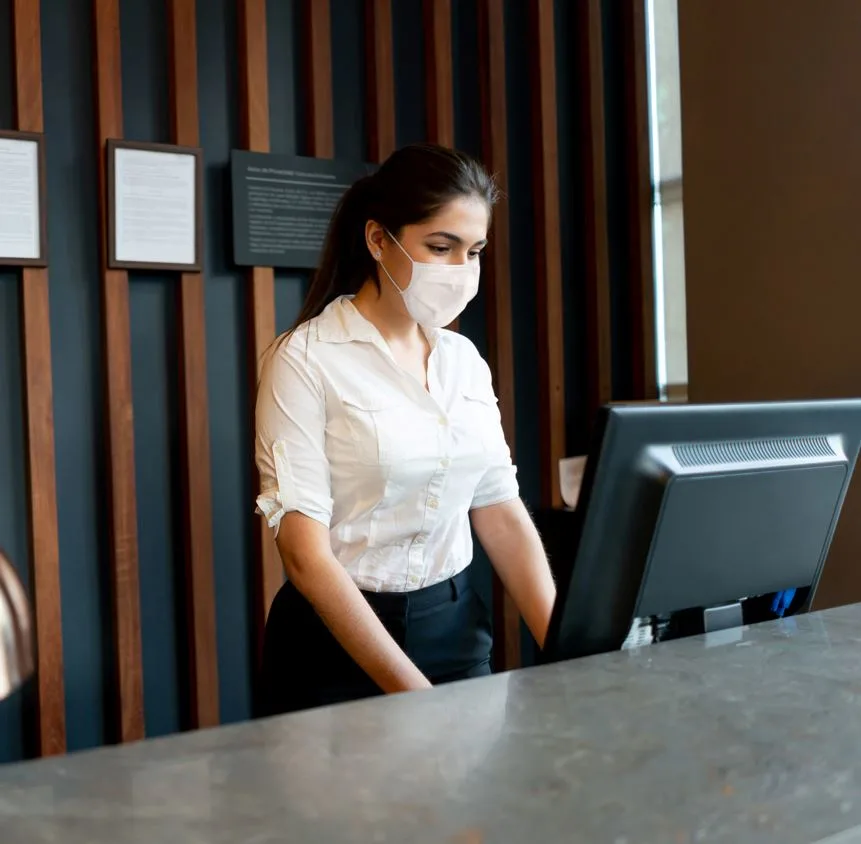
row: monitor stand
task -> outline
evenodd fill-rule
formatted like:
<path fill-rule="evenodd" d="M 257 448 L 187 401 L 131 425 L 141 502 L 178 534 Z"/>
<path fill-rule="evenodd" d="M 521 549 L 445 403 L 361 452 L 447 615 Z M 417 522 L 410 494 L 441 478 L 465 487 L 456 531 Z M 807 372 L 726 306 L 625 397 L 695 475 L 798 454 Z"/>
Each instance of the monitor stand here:
<path fill-rule="evenodd" d="M 712 633 L 743 626 L 743 611 L 741 601 L 728 604 L 707 608 L 703 612 L 704 633 Z"/>

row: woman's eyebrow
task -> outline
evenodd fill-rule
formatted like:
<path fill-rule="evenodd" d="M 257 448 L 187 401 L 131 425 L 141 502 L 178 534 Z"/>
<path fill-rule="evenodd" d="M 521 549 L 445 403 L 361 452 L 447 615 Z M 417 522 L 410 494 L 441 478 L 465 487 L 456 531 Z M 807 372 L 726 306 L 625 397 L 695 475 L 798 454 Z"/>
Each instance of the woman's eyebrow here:
<path fill-rule="evenodd" d="M 427 237 L 439 237 L 447 240 L 454 244 L 459 245 L 463 244 L 463 239 L 457 235 L 449 232 L 441 231 L 437 231 L 427 235 Z"/>
<path fill-rule="evenodd" d="M 464 242 L 463 238 L 455 234 L 444 231 L 437 231 L 426 236 L 429 237 L 439 237 L 447 240 L 456 245 L 462 245 Z M 486 245 L 488 239 L 482 239 L 473 244 L 473 247 L 478 247 Z"/>

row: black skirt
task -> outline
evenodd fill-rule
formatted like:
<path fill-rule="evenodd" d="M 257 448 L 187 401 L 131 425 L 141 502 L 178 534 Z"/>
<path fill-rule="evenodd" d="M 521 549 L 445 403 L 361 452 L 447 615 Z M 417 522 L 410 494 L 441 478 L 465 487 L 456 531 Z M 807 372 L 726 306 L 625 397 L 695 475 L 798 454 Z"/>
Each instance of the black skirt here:
<path fill-rule="evenodd" d="M 265 632 L 260 690 L 263 715 L 272 715 L 379 695 L 383 692 L 342 648 L 309 603 L 291 583 L 287 582 L 277 594 L 269 614 Z M 420 590 L 404 593 L 362 593 L 396 642 L 434 685 L 489 674 L 492 643 L 491 620 L 486 606 L 471 586 L 468 570 L 450 579 Z"/>

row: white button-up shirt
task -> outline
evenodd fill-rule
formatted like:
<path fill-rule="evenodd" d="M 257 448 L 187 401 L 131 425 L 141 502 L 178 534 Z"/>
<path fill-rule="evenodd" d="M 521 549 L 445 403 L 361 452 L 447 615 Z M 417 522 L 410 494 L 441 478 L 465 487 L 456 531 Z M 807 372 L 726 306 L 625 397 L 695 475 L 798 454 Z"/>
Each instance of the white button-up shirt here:
<path fill-rule="evenodd" d="M 362 590 L 404 592 L 429 586 L 457 574 L 471 562 L 473 549 L 468 511 L 514 499 L 519 495 L 516 473 L 503 433 L 489 368 L 469 339 L 448 330 L 424 329 L 430 344 L 427 389 L 397 364 L 378 330 L 360 314 L 347 296 L 332 302 L 321 315 L 278 339 L 270 349 L 262 367 L 256 406 L 256 460 L 262 481 L 257 508 L 275 530 L 285 512 L 300 512 L 329 527 L 333 553 Z"/>

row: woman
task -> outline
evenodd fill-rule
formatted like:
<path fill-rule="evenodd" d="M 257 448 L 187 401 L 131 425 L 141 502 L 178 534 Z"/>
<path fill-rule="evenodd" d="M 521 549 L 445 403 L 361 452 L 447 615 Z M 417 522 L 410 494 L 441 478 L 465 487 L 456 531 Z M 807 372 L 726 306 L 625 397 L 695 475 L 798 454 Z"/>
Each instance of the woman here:
<path fill-rule="evenodd" d="M 479 163 L 456 151 L 420 144 L 396 151 L 373 175 L 360 180 L 345 193 L 332 219 L 320 264 L 295 328 L 274 342 L 263 364 L 257 395 L 256 458 L 261 477 L 258 510 L 276 531 L 276 541 L 288 578 L 272 605 L 265 633 L 262 680 L 264 708 L 270 714 L 411 689 L 490 673 L 491 631 L 487 610 L 468 584 L 473 542 L 469 522 L 539 645 L 543 644 L 556 591 L 542 544 L 522 501 L 501 425 L 489 369 L 469 340 L 446 329 L 478 291 L 480 259 L 498 190 Z"/>

